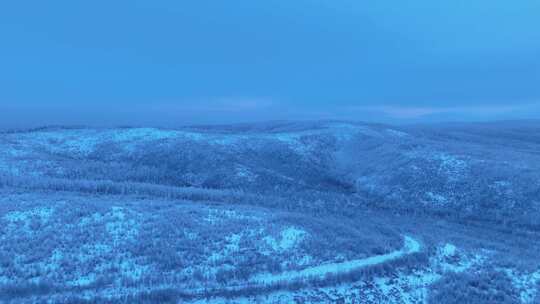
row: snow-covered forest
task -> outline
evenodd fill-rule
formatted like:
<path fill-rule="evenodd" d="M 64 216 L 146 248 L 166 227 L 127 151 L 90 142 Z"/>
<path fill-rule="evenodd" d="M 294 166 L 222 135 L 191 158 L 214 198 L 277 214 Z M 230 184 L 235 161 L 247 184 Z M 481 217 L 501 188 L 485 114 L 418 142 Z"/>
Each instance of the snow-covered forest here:
<path fill-rule="evenodd" d="M 332 121 L 311 122 L 281 122 L 163 129 L 130 127 L 105 129 L 50 127 L 28 130 L 11 130 L 0 133 L 0 302 L 15 303 L 344 303 L 537 303 L 540 280 L 540 124 L 534 121 L 403 126 Z"/>

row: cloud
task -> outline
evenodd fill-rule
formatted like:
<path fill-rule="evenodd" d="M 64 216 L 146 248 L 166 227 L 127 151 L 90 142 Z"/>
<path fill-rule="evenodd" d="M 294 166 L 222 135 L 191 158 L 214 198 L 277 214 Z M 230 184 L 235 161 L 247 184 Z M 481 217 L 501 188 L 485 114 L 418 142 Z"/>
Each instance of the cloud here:
<path fill-rule="evenodd" d="M 530 103 L 524 103 L 505 105 L 492 105 L 470 106 L 452 106 L 448 107 L 426 106 L 402 106 L 398 105 L 380 106 L 365 106 L 351 107 L 348 109 L 356 112 L 379 113 L 391 119 L 408 120 L 419 120 L 435 116 L 452 116 L 468 118 L 474 118 L 495 117 L 501 115 L 507 116 L 516 113 L 526 113 L 532 111 L 538 111 L 540 108 L 540 102 L 534 102 Z"/>
<path fill-rule="evenodd" d="M 129 125 L 171 127 L 192 124 L 215 124 L 277 120 L 346 120 L 388 123 L 404 123 L 458 121 L 479 121 L 517 119 L 535 119 L 540 115 L 540 101 L 503 104 L 477 104 L 450 106 L 409 106 L 396 104 L 374 105 L 350 105 L 346 106 L 341 103 L 305 103 L 301 106 L 293 102 L 263 97 L 220 97 L 195 100 L 170 100 L 141 103 L 132 103 L 128 106 L 124 103 L 99 103 L 82 105 L 75 103 L 44 103 L 37 105 L 21 105 L 16 103 L 0 104 L 0 128 L 23 127 L 35 127 L 45 125 L 74 125 L 107 126 Z"/>
<path fill-rule="evenodd" d="M 276 105 L 276 103 L 270 99 L 264 98 L 222 98 L 212 101 L 208 102 L 205 106 L 207 109 L 215 111 L 233 112 L 256 111 L 267 109 L 271 107 Z"/>
<path fill-rule="evenodd" d="M 242 97 L 238 98 L 230 97 L 221 97 L 219 98 L 178 101 L 162 102 L 154 104 L 152 108 L 155 110 L 161 110 L 186 111 L 202 113 L 207 112 L 216 113 L 214 112 L 233 113 L 237 113 L 259 111 L 270 108 L 276 105 L 276 102 L 269 98 L 264 98 L 258 97 L 250 98 Z"/>

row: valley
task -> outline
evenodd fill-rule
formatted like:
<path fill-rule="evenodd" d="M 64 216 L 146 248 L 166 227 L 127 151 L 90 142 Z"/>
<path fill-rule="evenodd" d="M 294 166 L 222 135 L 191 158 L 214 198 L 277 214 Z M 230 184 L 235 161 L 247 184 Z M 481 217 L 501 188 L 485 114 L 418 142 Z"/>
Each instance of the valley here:
<path fill-rule="evenodd" d="M 200 126 L 173 130 L 142 128 L 97 129 L 56 127 L 0 133 L 0 301 L 12 303 L 262 303 L 480 303 L 534 303 L 539 300 L 540 268 L 540 191 L 539 144 L 535 124 L 510 124 L 501 131 L 485 123 L 473 126 L 402 127 L 344 122 L 317 122 L 275 123 L 204 127 Z"/>

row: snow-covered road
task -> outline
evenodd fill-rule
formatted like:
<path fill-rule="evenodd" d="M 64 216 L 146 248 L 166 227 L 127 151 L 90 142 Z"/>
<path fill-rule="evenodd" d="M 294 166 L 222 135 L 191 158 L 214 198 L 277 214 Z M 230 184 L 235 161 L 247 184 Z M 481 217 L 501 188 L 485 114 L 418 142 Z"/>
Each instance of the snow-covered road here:
<path fill-rule="evenodd" d="M 334 275 L 351 272 L 366 267 L 384 263 L 401 257 L 410 254 L 419 252 L 421 248 L 421 243 L 409 236 L 404 236 L 404 246 L 399 250 L 393 251 L 389 253 L 366 258 L 348 261 L 340 263 L 333 263 L 320 265 L 311 267 L 297 271 L 289 271 L 276 274 L 267 273 L 258 275 L 252 279 L 252 283 L 263 285 L 272 285 L 284 282 L 292 282 L 300 280 L 318 279 L 322 279 L 329 275 Z"/>

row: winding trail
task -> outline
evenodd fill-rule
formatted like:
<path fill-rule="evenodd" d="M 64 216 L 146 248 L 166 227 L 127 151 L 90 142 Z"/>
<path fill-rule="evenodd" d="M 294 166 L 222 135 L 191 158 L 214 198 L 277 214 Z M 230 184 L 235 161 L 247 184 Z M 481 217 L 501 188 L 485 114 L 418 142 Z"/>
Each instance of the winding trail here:
<path fill-rule="evenodd" d="M 234 296 L 229 295 L 228 299 L 245 297 L 241 293 L 249 288 L 266 288 L 291 284 L 301 281 L 319 280 L 323 280 L 329 275 L 335 275 L 344 274 L 370 266 L 381 264 L 400 258 L 407 255 L 420 252 L 422 248 L 421 243 L 415 239 L 409 236 L 404 236 L 404 244 L 402 248 L 385 254 L 373 256 L 367 258 L 352 260 L 340 263 L 331 263 L 311 267 L 297 271 L 288 271 L 276 274 L 267 273 L 258 275 L 250 279 L 248 284 L 241 286 L 231 286 L 216 290 L 216 297 L 212 297 L 212 293 L 208 293 L 208 290 L 199 290 L 193 293 L 197 295 L 190 303 L 221 303 L 224 298 L 220 295 L 223 291 L 236 292 L 240 293 Z"/>
<path fill-rule="evenodd" d="M 366 267 L 384 263 L 389 261 L 394 260 L 406 255 L 420 252 L 421 248 L 421 243 L 409 236 L 404 236 L 404 244 L 401 249 L 385 254 L 373 256 L 366 258 L 348 261 L 340 263 L 333 263 L 320 265 L 311 267 L 297 271 L 288 271 L 277 274 L 270 274 L 270 273 L 258 275 L 251 280 L 253 283 L 267 286 L 285 282 L 292 282 L 304 279 L 323 279 L 327 276 L 345 273 L 357 270 Z"/>
<path fill-rule="evenodd" d="M 211 290 L 205 288 L 183 289 L 181 293 L 176 295 L 181 301 L 178 303 L 222 303 L 224 299 L 223 294 L 227 292 L 232 293 L 227 296 L 228 301 L 232 298 L 240 298 L 246 295 L 241 293 L 249 289 L 252 294 L 263 291 L 267 288 L 272 287 L 277 287 L 301 281 L 319 280 L 323 280 L 330 275 L 335 275 L 344 274 L 370 266 L 381 264 L 400 258 L 407 255 L 417 253 L 421 251 L 422 247 L 421 243 L 415 239 L 409 236 L 404 236 L 404 244 L 402 248 L 385 254 L 373 256 L 366 258 L 347 261 L 340 263 L 331 263 L 310 267 L 297 271 L 288 271 L 276 274 L 260 274 L 251 278 L 245 285 L 239 286 L 232 286 Z M 170 291 L 171 286 L 161 286 L 163 290 Z M 74 296 L 69 292 L 65 292 L 62 296 Z M 61 296 L 59 292 L 56 296 Z M 111 299 L 115 298 L 114 295 Z"/>

